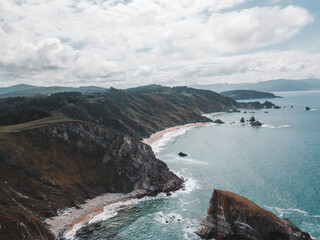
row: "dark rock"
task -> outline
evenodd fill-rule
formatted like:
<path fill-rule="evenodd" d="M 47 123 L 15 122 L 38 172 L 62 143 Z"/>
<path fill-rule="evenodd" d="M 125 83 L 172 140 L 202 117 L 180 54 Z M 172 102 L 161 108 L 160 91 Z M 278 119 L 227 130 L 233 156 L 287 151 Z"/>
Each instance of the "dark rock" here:
<path fill-rule="evenodd" d="M 245 114 L 248 112 L 246 111 L 242 112 Z"/>
<path fill-rule="evenodd" d="M 183 157 L 187 156 L 189 155 L 182 152 L 181 152 L 177 154 L 181 157 Z"/>
<path fill-rule="evenodd" d="M 252 116 L 249 120 L 250 122 L 254 122 L 255 120 L 254 116 Z"/>
<path fill-rule="evenodd" d="M 310 107 L 306 107 L 305 110 L 310 110 Z"/>
<path fill-rule="evenodd" d="M 267 111 L 263 112 L 266 113 L 270 113 Z"/>
<path fill-rule="evenodd" d="M 292 104 L 291 107 L 292 108 L 293 108 Z"/>
<path fill-rule="evenodd" d="M 275 109 L 280 109 L 282 107 L 276 106 L 272 107 Z"/>
<path fill-rule="evenodd" d="M 223 120 L 217 119 L 212 122 L 219 124 L 223 124 L 225 122 L 221 121 Z"/>
<path fill-rule="evenodd" d="M 206 219 L 202 222 L 199 228 L 195 233 L 202 238 L 207 239 L 215 238 L 217 240 L 275 240 L 310 240 L 312 239 L 308 233 L 302 231 L 287 219 L 280 219 L 272 213 L 260 207 L 246 198 L 231 192 L 224 191 L 215 189 L 209 203 L 210 205 Z"/>
<path fill-rule="evenodd" d="M 241 123 L 244 123 L 245 121 L 243 116 L 240 120 Z"/>
<path fill-rule="evenodd" d="M 252 127 L 253 126 L 262 126 L 263 124 L 257 120 L 257 121 L 252 122 L 250 123 Z"/>

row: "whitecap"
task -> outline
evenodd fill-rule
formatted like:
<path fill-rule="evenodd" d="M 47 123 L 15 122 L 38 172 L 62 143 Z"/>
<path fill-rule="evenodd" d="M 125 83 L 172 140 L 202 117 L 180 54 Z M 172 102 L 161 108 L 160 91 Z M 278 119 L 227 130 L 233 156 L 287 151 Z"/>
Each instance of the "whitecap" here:
<path fill-rule="evenodd" d="M 72 229 L 73 230 L 68 231 L 64 236 L 66 239 L 70 239 L 70 240 L 74 239 L 75 236 L 77 231 L 81 228 L 82 228 L 84 224 L 82 223 L 77 223 L 79 224 L 75 224 Z"/>
<path fill-rule="evenodd" d="M 184 157 L 180 157 L 176 155 L 171 154 L 164 157 L 166 158 L 166 162 L 178 163 L 180 164 L 197 165 L 208 165 L 208 163 L 206 162 L 201 161 L 197 159 L 193 158 L 189 156 Z"/>
<path fill-rule="evenodd" d="M 155 142 L 151 144 L 152 149 L 155 154 L 159 153 L 162 149 L 165 146 L 171 141 L 175 138 L 179 136 L 184 134 L 193 127 L 182 127 L 182 128 L 172 131 L 169 132 L 163 135 L 162 138 Z"/>
<path fill-rule="evenodd" d="M 271 128 L 273 129 L 278 128 L 278 129 L 283 128 L 287 128 L 291 126 L 289 125 L 282 125 L 278 126 L 274 125 L 263 124 L 262 127 Z"/>
<path fill-rule="evenodd" d="M 268 209 L 277 213 L 278 216 L 279 214 L 279 217 L 283 217 L 284 214 L 288 214 L 289 215 L 295 212 L 298 213 L 302 214 L 306 216 L 309 214 L 305 211 L 299 209 L 293 208 L 288 208 L 286 209 L 275 207 L 264 206 Z"/>

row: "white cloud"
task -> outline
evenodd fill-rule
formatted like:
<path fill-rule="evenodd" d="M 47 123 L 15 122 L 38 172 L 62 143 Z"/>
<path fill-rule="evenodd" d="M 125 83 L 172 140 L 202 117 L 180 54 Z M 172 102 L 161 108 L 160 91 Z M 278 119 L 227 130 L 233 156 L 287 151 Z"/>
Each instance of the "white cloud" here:
<path fill-rule="evenodd" d="M 259 66 L 251 67 L 252 63 L 249 57 L 245 57 L 240 61 L 236 60 L 240 57 L 218 57 L 224 54 L 236 54 L 242 51 L 256 51 L 263 47 L 282 42 L 295 36 L 302 28 L 314 20 L 306 9 L 294 6 L 282 7 L 258 7 L 246 9 L 234 9 L 248 0 L 179 0 L 175 1 L 159 0 L 134 0 L 130 1 L 120 0 L 52 0 L 48 1 L 32 0 L 1 0 L 0 8 L 0 85 L 8 85 L 20 82 L 25 82 L 43 85 L 90 85 L 95 84 L 105 86 L 116 85 L 120 83 L 130 85 L 149 83 L 184 84 L 186 78 L 190 81 L 222 80 L 215 78 L 207 78 L 211 74 L 226 76 L 229 81 L 238 81 L 233 70 L 238 69 L 236 74 L 245 73 L 250 80 L 259 78 L 255 75 Z M 318 72 L 307 66 L 298 75 L 313 75 L 317 76 Z M 285 76 L 286 68 L 276 71 L 280 77 Z M 279 56 L 287 56 L 288 52 L 276 51 Z M 200 78 L 187 76 L 189 72 Z M 244 66 L 241 61 L 251 63 Z M 247 71 L 252 71 L 250 77 Z"/>

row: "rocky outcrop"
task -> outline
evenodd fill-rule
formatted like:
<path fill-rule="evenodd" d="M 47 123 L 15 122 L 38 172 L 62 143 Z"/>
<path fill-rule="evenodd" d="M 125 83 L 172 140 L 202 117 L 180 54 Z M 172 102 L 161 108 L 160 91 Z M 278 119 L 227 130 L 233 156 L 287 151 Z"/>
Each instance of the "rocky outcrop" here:
<path fill-rule="evenodd" d="M 241 123 L 244 123 L 245 121 L 245 120 L 243 116 L 240 120 Z"/>
<path fill-rule="evenodd" d="M 221 119 L 217 119 L 212 122 L 214 123 L 221 124 L 225 124 L 224 123 Z"/>
<path fill-rule="evenodd" d="M 263 124 L 257 120 L 258 121 L 253 121 L 250 123 L 252 127 L 253 126 L 262 126 Z"/>
<path fill-rule="evenodd" d="M 268 211 L 260 207 L 246 198 L 231 192 L 224 191 L 215 189 L 209 203 L 208 215 L 196 232 L 196 234 L 205 239 L 228 240 L 298 240 L 310 240 L 312 239 L 308 233 L 302 231 L 287 219 L 280 219 L 275 215 Z"/>
<path fill-rule="evenodd" d="M 77 121 L 61 122 L 34 127 L 14 132 L 0 133 L 0 188 L 1 192 L 0 201 L 0 239 L 50 239 L 54 238 L 41 219 L 54 216 L 58 209 L 78 205 L 86 200 L 107 192 L 116 192 L 127 193 L 136 189 L 143 189 L 147 191 L 146 195 L 152 195 L 162 192 L 170 192 L 182 188 L 183 181 L 170 171 L 165 163 L 156 158 L 150 147 L 136 139 L 103 126 Z"/>

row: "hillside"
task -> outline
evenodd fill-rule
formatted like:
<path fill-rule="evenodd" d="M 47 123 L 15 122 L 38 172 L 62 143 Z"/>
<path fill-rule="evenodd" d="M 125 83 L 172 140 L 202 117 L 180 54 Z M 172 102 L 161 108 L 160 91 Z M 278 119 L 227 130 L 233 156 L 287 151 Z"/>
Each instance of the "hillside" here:
<path fill-rule="evenodd" d="M 233 90 L 231 91 L 227 91 L 219 93 L 224 96 L 229 97 L 235 100 L 256 99 L 267 98 L 279 98 L 279 96 L 277 96 L 272 93 L 258 91 L 252 90 Z"/>
<path fill-rule="evenodd" d="M 206 89 L 218 92 L 228 91 L 235 90 L 255 90 L 267 92 L 295 91 L 303 91 L 316 90 L 320 90 L 320 79 L 310 79 L 296 80 L 278 79 L 276 80 L 272 80 L 255 83 L 227 84 L 229 83 L 221 84 L 197 85 L 191 85 L 190 87 L 201 89 Z"/>
<path fill-rule="evenodd" d="M 0 101 L 0 239 L 54 239 L 43 222 L 44 218 L 54 216 L 57 210 L 69 206 L 73 206 L 106 192 L 117 192 L 126 193 L 136 189 L 143 189 L 149 194 L 173 191 L 182 187 L 182 180 L 170 171 L 166 164 L 155 158 L 151 148 L 138 140 L 148 136 L 161 129 L 180 124 L 213 121 L 200 114 L 242 107 L 259 108 L 265 106 L 258 102 L 250 103 L 240 103 L 209 90 L 199 90 L 182 87 L 171 88 L 158 86 L 153 87 L 118 90 L 113 88 L 101 93 L 83 94 L 75 92 L 53 94 L 48 96 L 5 98 Z"/>
<path fill-rule="evenodd" d="M 169 87 L 158 87 L 147 91 L 144 89 L 135 89 L 123 90 L 111 89 L 102 93 L 96 93 L 84 95 L 80 93 L 60 93 L 49 96 L 27 97 L 8 98 L 0 100 L 0 125 L 5 125 L 16 124 L 39 119 L 46 117 L 59 116 L 72 119 L 85 121 L 110 127 L 124 133 L 141 139 L 147 137 L 152 133 L 171 126 L 195 122 L 206 122 L 211 120 L 200 115 L 209 112 L 224 111 L 234 108 L 241 107 L 241 105 L 235 101 L 208 90 L 199 90 L 183 87 L 167 88 Z"/>
<path fill-rule="evenodd" d="M 64 92 L 70 92 L 89 93 L 102 92 L 106 90 L 107 89 L 99 87 L 93 86 L 85 86 L 77 88 L 75 87 L 63 87 L 57 86 L 49 87 L 31 86 L 33 85 L 18 84 L 20 85 L 15 85 L 10 87 L 0 88 L 0 98 L 16 97 L 21 96 L 28 96 L 43 95 L 47 95 Z"/>

